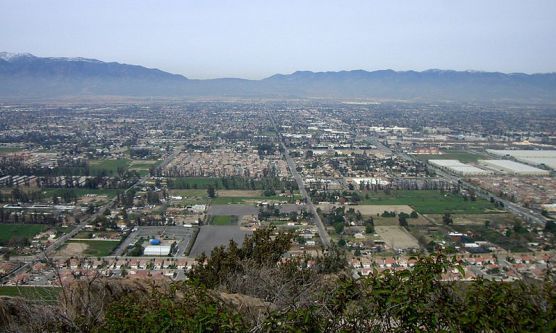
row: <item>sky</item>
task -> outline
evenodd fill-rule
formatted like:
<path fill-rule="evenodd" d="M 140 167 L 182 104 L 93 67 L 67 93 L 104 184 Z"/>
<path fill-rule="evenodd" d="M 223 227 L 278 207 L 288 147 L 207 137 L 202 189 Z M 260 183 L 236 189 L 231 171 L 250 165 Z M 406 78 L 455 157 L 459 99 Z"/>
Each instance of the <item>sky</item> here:
<path fill-rule="evenodd" d="M 0 0 L 0 50 L 14 53 L 27 52 L 38 56 L 57 57 L 82 57 L 140 65 L 185 75 L 190 78 L 236 77 L 258 79 L 278 73 L 287 74 L 298 70 L 327 71 L 360 69 L 369 70 L 389 69 L 404 70 L 446 69 L 536 73 L 541 72 L 556 72 L 556 0 L 550 0 L 362 0 L 313 0 L 219 0 L 167 1 L 132 0 L 88 1 Z"/>

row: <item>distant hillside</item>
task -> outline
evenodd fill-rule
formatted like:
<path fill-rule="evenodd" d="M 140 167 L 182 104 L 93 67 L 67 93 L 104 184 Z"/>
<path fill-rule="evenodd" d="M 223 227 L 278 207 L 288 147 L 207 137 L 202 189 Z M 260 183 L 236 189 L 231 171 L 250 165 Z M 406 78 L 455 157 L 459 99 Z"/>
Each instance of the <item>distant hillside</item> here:
<path fill-rule="evenodd" d="M 126 96 L 216 96 L 298 98 L 356 98 L 435 101 L 503 101 L 556 103 L 556 73 L 534 74 L 438 70 L 428 70 L 424 72 L 383 70 L 371 72 L 360 70 L 333 72 L 318 72 L 300 71 L 287 75 L 277 74 L 262 80 L 247 80 L 234 78 L 206 80 L 190 80 L 183 76 L 138 66 L 81 58 L 42 58 L 27 54 L 11 54 L 3 52 L 0 56 L 0 97 L 27 97 L 50 98 L 64 96 L 86 96 L 103 95 Z"/>

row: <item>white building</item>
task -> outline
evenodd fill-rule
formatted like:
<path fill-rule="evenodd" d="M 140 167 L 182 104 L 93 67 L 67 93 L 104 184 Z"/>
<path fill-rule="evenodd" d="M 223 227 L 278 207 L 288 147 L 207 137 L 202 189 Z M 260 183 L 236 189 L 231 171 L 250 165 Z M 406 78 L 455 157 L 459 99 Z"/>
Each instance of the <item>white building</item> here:
<path fill-rule="evenodd" d="M 142 253 L 146 256 L 167 256 L 169 255 L 171 250 L 171 246 L 159 245 L 149 245 L 144 249 L 144 253 Z"/>
<path fill-rule="evenodd" d="M 480 176 L 491 175 L 493 172 L 486 170 L 481 169 L 477 167 L 465 164 L 457 160 L 449 160 L 439 159 L 437 160 L 429 160 L 429 163 L 440 168 L 459 175 L 466 176 Z"/>
<path fill-rule="evenodd" d="M 524 164 L 516 162 L 509 160 L 481 160 L 478 162 L 490 169 L 506 174 L 520 175 L 535 176 L 547 176 L 551 173 L 549 171 L 537 168 Z"/>

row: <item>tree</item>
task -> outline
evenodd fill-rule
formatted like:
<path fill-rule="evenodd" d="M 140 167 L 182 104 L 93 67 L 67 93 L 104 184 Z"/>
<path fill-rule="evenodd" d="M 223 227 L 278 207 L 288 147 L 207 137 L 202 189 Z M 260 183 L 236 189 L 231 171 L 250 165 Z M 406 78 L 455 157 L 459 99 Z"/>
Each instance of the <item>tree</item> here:
<path fill-rule="evenodd" d="M 209 198 L 215 198 L 216 194 L 215 189 L 213 185 L 209 185 L 207 189 L 207 193 Z"/>
<path fill-rule="evenodd" d="M 449 225 L 453 224 L 453 218 L 452 220 L 451 214 L 447 213 L 446 212 L 443 216 L 443 222 L 445 225 Z"/>
<path fill-rule="evenodd" d="M 410 217 L 414 219 L 414 218 L 418 218 L 418 215 L 416 211 L 412 211 L 410 215 Z"/>
<path fill-rule="evenodd" d="M 408 228 L 409 225 L 408 224 L 406 215 L 408 214 L 402 215 L 401 213 L 399 216 L 399 224 L 401 227 Z"/>

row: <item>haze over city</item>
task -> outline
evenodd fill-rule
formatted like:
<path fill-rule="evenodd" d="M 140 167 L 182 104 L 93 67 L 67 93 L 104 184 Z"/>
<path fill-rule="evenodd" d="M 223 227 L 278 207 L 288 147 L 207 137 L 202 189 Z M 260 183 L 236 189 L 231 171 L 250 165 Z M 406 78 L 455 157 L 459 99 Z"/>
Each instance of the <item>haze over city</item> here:
<path fill-rule="evenodd" d="M 258 79 L 278 73 L 287 74 L 298 70 L 329 71 L 364 69 L 424 70 L 434 68 L 445 69 L 535 73 L 556 71 L 556 23 L 554 19 L 556 3 L 549 0 L 525 2 L 516 0 L 472 1 L 248 1 L 80 1 L 2 1 L 0 5 L 0 51 L 26 52 L 45 57 L 82 57 L 141 65 L 201 79 L 227 77 Z"/>

